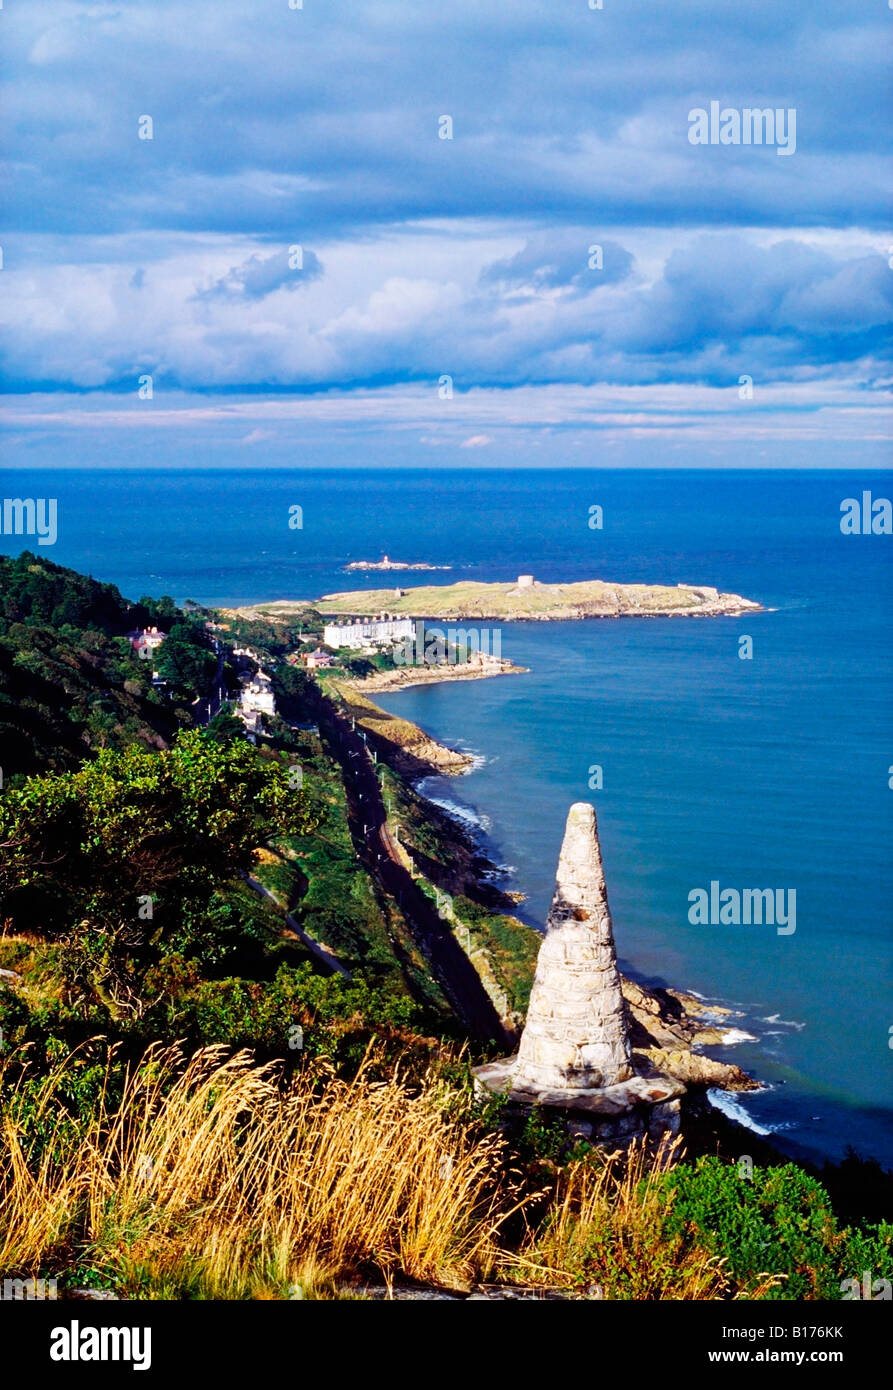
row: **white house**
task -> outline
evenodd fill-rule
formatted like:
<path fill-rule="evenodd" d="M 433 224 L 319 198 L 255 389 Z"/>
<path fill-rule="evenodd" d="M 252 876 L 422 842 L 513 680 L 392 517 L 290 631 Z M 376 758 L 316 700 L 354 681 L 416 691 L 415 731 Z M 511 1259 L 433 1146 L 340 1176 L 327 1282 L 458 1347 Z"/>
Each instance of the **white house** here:
<path fill-rule="evenodd" d="M 236 712 L 248 728 L 255 730 L 260 728 L 263 715 L 273 716 L 276 712 L 275 699 L 270 679 L 264 672 L 258 671 L 252 679 L 243 687 Z"/>
<path fill-rule="evenodd" d="M 126 634 L 132 648 L 140 658 L 147 659 L 158 649 L 165 639 L 165 634 L 159 631 L 156 626 L 146 629 L 132 630 Z"/>

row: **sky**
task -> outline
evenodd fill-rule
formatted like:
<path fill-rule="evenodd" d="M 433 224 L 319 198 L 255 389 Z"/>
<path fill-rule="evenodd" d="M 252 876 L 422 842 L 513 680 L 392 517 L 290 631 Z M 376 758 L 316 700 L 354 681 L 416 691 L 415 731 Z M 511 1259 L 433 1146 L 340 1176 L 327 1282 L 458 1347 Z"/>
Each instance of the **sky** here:
<path fill-rule="evenodd" d="M 883 143 L 890 116 L 885 71 L 893 19 L 887 0 L 601 0 L 415 0 L 159 0 L 112 4 L 7 0 L 0 12 L 4 62 L 1 350 L 3 461 L 7 466 L 582 466 L 877 467 L 889 464 L 893 244 Z M 795 140 L 751 143 L 692 143 L 694 111 L 778 110 Z"/>

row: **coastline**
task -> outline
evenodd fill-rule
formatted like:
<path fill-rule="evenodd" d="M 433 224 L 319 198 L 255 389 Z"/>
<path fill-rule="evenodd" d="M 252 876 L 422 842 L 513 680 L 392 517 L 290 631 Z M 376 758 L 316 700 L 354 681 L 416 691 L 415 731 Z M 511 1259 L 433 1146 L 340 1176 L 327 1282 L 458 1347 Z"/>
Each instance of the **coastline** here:
<path fill-rule="evenodd" d="M 331 678 L 319 682 L 324 693 L 335 700 L 360 729 L 373 751 L 396 770 L 414 781 L 428 775 L 461 773 L 470 770 L 474 763 L 472 756 L 450 747 L 429 736 L 415 723 L 387 713 L 364 694 L 365 680 Z"/>
<path fill-rule="evenodd" d="M 734 1063 L 715 1060 L 700 1049 L 730 1046 L 736 1039 L 734 1026 L 724 1026 L 724 1019 L 733 1019 L 733 1010 L 717 1004 L 709 1004 L 689 992 L 675 988 L 651 986 L 630 976 L 622 976 L 623 991 L 630 1014 L 632 1047 L 642 1069 L 661 1072 L 703 1092 L 712 1088 L 728 1093 L 763 1090 L 763 1085 Z M 480 900 L 493 897 L 493 878 L 499 876 L 499 867 L 484 851 L 479 833 L 453 811 L 429 798 L 418 786 L 428 776 L 458 775 L 470 771 L 476 762 L 472 756 L 438 742 L 416 724 L 387 714 L 360 692 L 368 687 L 367 680 L 331 682 L 335 695 L 347 696 L 347 711 L 367 734 L 378 755 L 409 781 L 414 796 L 423 801 L 426 818 L 435 826 L 447 821 L 462 852 L 457 855 L 454 844 L 450 870 L 441 873 L 438 885 L 455 894 L 469 894 L 469 877 L 473 878 L 473 895 Z M 497 890 L 497 898 L 504 899 L 499 910 L 519 928 L 524 925 L 508 915 L 511 895 Z M 521 1020 L 515 1017 L 503 1020 L 517 1030 Z M 532 938 L 542 939 L 542 932 L 528 926 Z M 398 682 L 389 689 L 408 688 L 409 683 Z M 487 957 L 485 948 L 475 954 Z"/>
<path fill-rule="evenodd" d="M 529 674 L 529 668 L 516 665 L 510 661 L 490 658 L 484 661 L 449 664 L 427 667 L 405 667 L 391 671 L 377 672 L 360 680 L 344 681 L 360 693 L 367 691 L 378 693 L 405 690 L 425 685 L 493 678 L 503 676 Z"/>
<path fill-rule="evenodd" d="M 490 907 L 503 914 L 502 921 L 517 935 L 529 931 L 537 941 L 533 962 L 516 959 L 514 969 L 531 980 L 540 935 L 511 914 L 512 902 L 523 898 L 496 889 L 500 868 L 483 852 L 477 833 L 447 808 L 430 800 L 418 787 L 429 776 L 455 776 L 471 772 L 479 760 L 467 752 L 443 744 L 412 721 L 387 713 L 369 697 L 428 685 L 529 673 L 529 668 L 476 653 L 469 663 L 373 672 L 365 677 L 319 677 L 321 686 L 333 695 L 364 737 L 370 750 L 404 779 L 424 804 L 426 820 L 448 820 L 468 847 L 456 876 L 430 860 L 422 870 L 431 883 L 481 901 L 489 895 Z M 631 975 L 622 979 L 639 1066 L 668 1074 L 692 1088 L 696 1109 L 720 1118 L 739 1132 L 753 1136 L 761 1130 L 734 1119 L 734 1105 L 724 1110 L 710 1103 L 708 1091 L 730 1096 L 738 1092 L 764 1090 L 767 1086 L 734 1063 L 706 1055 L 708 1050 L 730 1047 L 742 1037 L 734 1025 L 735 1011 L 717 1003 L 709 1005 L 686 990 L 649 984 Z M 461 915 L 452 924 L 458 940 L 463 943 L 508 1031 L 520 1032 L 525 1010 L 510 1007 L 492 969 L 493 928 L 482 928 L 472 949 Z M 723 616 L 740 611 L 765 611 L 760 605 L 736 596 L 701 590 L 702 607 L 629 612 L 623 616 Z M 563 620 L 568 614 L 538 614 L 540 620 Z M 288 604 L 277 602 L 274 609 L 281 621 Z M 615 613 L 577 613 L 576 617 L 619 616 Z M 510 951 L 522 951 L 518 941 Z"/>

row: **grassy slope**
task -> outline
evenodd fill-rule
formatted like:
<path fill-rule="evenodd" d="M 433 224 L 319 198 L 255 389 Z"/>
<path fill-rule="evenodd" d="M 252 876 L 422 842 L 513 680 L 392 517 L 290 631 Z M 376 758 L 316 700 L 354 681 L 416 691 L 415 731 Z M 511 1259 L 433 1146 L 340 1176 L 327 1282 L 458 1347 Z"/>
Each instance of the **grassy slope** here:
<path fill-rule="evenodd" d="M 388 768 L 383 775 L 383 789 L 390 805 L 389 824 L 400 827 L 400 840 L 412 860 L 433 886 L 440 887 L 446 918 L 477 969 L 500 1015 L 520 1025 L 527 1005 L 541 936 L 515 917 L 480 901 L 472 852 L 465 835 L 454 824 Z"/>
<path fill-rule="evenodd" d="M 596 580 L 569 584 L 540 584 L 532 588 L 518 589 L 515 583 L 492 583 L 462 582 L 450 585 L 429 585 L 410 588 L 401 598 L 395 597 L 393 589 L 356 591 L 327 595 L 316 603 L 319 611 L 328 615 L 370 614 L 384 610 L 401 615 L 449 619 L 472 618 L 501 618 L 507 620 L 529 618 L 567 619 L 621 613 L 658 613 L 672 610 L 697 611 L 704 602 L 696 590 L 662 585 L 614 584 Z"/>
<path fill-rule="evenodd" d="M 448 1005 L 415 945 L 395 903 L 382 893 L 357 857 L 349 829 L 346 793 L 337 763 L 317 736 L 306 734 L 300 756 L 306 783 L 324 819 L 312 835 L 285 839 L 274 844 L 274 853 L 263 853 L 255 875 L 308 934 L 335 953 L 350 971 L 361 970 L 370 980 L 415 999 L 434 1015 L 447 1015 Z"/>

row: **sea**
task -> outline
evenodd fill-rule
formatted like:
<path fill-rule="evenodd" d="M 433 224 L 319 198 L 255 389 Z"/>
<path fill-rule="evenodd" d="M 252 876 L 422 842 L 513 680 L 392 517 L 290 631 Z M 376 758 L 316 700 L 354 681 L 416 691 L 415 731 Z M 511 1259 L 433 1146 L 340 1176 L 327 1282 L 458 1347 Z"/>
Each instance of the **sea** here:
<path fill-rule="evenodd" d="M 841 533 L 844 499 L 893 497 L 891 473 L 734 470 L 392 470 L 372 467 L 352 470 L 66 470 L 3 474 L 3 496 L 56 497 L 60 530 L 53 546 L 27 545 L 50 559 L 115 583 L 126 596 L 161 595 L 226 607 L 280 598 L 309 599 L 338 590 L 464 580 L 507 581 L 521 574 L 556 583 L 587 579 L 715 586 L 758 601 L 766 611 L 713 619 L 657 618 L 504 624 L 490 637 L 527 675 L 415 688 L 380 696 L 380 704 L 415 721 L 438 739 L 474 753 L 474 769 L 460 778 L 430 778 L 422 789 L 466 820 L 498 867 L 501 885 L 525 896 L 518 914 L 540 928 L 547 914 L 567 809 L 581 799 L 596 807 L 621 968 L 637 978 L 694 992 L 719 1014 L 728 1041 L 710 1055 L 737 1062 L 765 1084 L 760 1092 L 712 1097 L 727 1113 L 797 1156 L 840 1159 L 848 1147 L 893 1167 L 893 996 L 891 992 L 893 777 L 893 536 Z M 794 925 L 692 920 L 693 895 L 771 888 Z M 345 574 L 345 563 L 390 558 L 450 567 L 437 574 Z M 17 554 L 23 538 L 2 535 L 0 550 Z"/>

